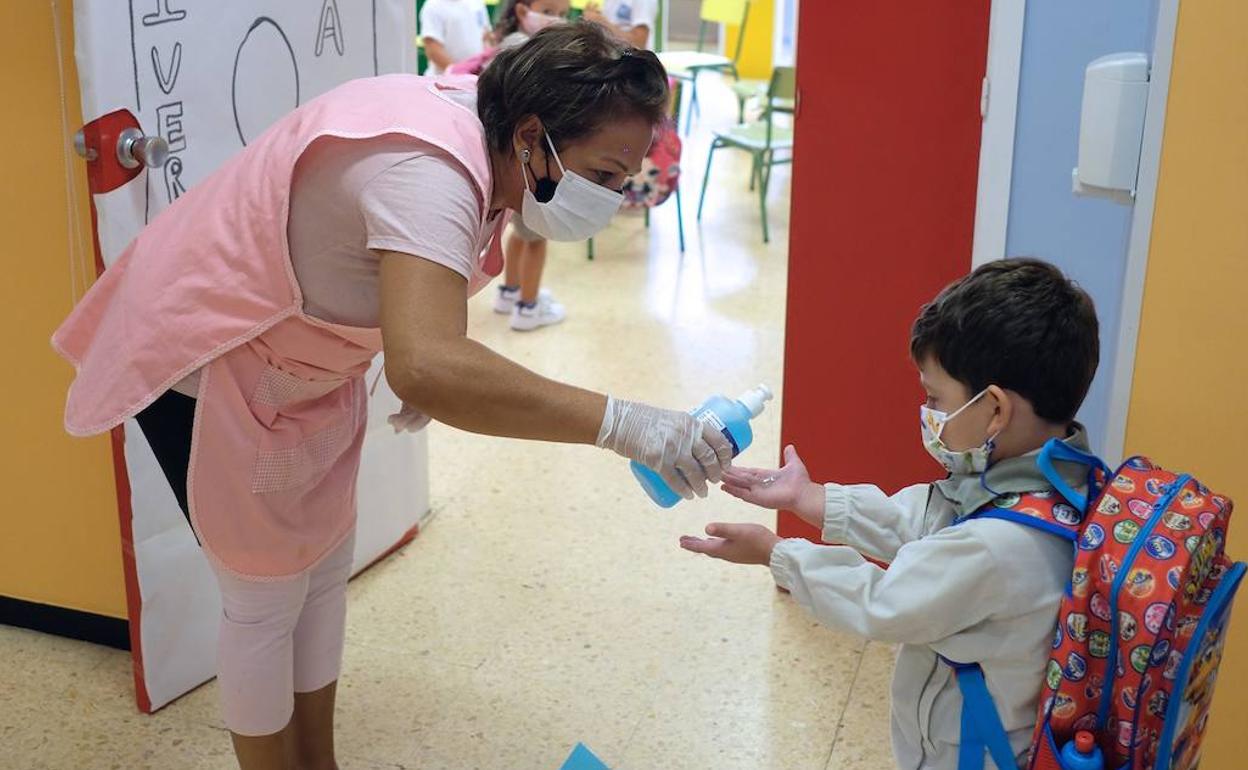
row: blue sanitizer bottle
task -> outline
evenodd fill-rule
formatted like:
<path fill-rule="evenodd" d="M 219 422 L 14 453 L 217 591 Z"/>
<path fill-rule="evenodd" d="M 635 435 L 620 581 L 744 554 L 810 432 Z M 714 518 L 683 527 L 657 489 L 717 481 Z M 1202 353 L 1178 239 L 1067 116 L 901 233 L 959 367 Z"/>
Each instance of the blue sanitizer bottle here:
<path fill-rule="evenodd" d="M 1087 731 L 1078 731 L 1074 739 L 1066 744 L 1061 751 L 1061 760 L 1064 770 L 1104 770 L 1104 762 L 1102 752 L 1096 744 L 1094 735 Z"/>
<path fill-rule="evenodd" d="M 763 412 L 765 402 L 774 397 L 767 385 L 759 385 L 734 400 L 718 395 L 712 396 L 690 413 L 699 421 L 712 424 L 722 432 L 732 445 L 734 458 L 752 443 L 753 436 L 749 421 Z M 631 464 L 632 472 L 651 499 L 662 508 L 670 508 L 681 500 L 681 496 L 672 490 L 657 473 L 633 460 Z"/>

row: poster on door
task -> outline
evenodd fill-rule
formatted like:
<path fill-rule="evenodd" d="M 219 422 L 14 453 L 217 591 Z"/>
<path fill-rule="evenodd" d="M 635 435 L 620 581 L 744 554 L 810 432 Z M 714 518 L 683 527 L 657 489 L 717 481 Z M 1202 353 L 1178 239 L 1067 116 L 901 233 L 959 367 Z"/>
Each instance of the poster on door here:
<path fill-rule="evenodd" d="M 78 0 L 74 3 L 75 51 L 85 121 L 124 107 L 137 116 L 145 134 L 160 136 L 169 144 L 169 160 L 118 189 L 94 197 L 100 251 L 105 266 L 112 264 L 144 225 L 292 109 L 343 82 L 360 77 L 415 70 L 415 4 L 405 0 Z M 124 460 L 130 485 L 131 525 L 122 538 L 129 585 L 129 620 L 140 628 L 135 651 L 137 700 L 143 710 L 154 710 L 214 676 L 220 603 L 214 578 L 141 431 L 132 420 L 125 424 Z M 359 525 L 355 555 L 357 572 L 412 535 L 429 509 L 425 434 L 394 435 L 385 417 L 398 410 L 399 402 L 382 381 L 372 397 L 359 486 Z M 382 365 L 378 359 L 369 375 L 370 385 Z"/>

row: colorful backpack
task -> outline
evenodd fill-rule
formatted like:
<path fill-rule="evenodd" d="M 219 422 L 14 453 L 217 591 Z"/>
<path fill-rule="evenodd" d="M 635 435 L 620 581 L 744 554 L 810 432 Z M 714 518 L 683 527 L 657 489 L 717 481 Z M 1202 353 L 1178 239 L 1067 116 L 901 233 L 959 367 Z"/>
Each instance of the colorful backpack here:
<path fill-rule="evenodd" d="M 1036 458 L 1039 467 L 1056 491 L 1003 497 L 971 516 L 1011 520 L 1073 541 L 1076 549 L 1075 567 L 1060 606 L 1051 655 L 1042 688 L 1037 723 L 1026 768 L 1030 770 L 1067 770 L 1060 750 L 1080 732 L 1090 732 L 1104 757 L 1104 770 L 1193 770 L 1198 763 L 1232 600 L 1247 567 L 1233 562 L 1224 553 L 1232 501 L 1209 490 L 1189 475 L 1172 473 L 1141 457 L 1130 458 L 1112 475 L 1099 459 L 1052 439 Z M 955 670 L 964 701 L 959 770 L 983 769 L 986 750 L 1000 769 L 1016 767 L 1014 756 L 978 664 L 947 661 Z M 1088 465 L 1088 496 L 1080 495 L 1055 472 L 1054 460 Z"/>
<path fill-rule="evenodd" d="M 662 204 L 675 192 L 679 184 L 682 143 L 674 120 L 668 119 L 657 131 L 649 152 L 643 160 L 640 173 L 628 179 L 622 190 L 625 197 L 624 208 L 647 209 Z"/>

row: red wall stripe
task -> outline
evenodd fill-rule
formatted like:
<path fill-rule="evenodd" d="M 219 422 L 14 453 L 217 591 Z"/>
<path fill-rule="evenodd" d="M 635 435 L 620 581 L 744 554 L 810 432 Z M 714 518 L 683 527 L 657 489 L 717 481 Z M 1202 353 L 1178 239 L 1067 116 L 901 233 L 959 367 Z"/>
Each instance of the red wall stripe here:
<path fill-rule="evenodd" d="M 124 427 L 118 426 L 109 432 L 114 465 L 114 475 L 118 506 L 125 594 L 128 608 L 128 622 L 135 688 L 136 704 L 141 713 L 152 713 L 153 709 L 145 681 L 141 635 L 142 598 L 138 580 L 133 538 L 131 493 L 124 451 Z M 97 213 L 93 195 L 89 199 L 92 237 L 97 278 L 104 272 L 105 266 L 99 241 Z"/>

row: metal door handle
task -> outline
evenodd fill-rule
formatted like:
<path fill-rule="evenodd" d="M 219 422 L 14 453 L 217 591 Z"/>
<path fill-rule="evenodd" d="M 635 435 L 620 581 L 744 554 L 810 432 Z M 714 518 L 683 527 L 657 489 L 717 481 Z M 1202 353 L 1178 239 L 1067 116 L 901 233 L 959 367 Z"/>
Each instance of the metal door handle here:
<path fill-rule="evenodd" d="M 122 166 L 132 169 L 144 166 L 151 168 L 162 167 L 168 159 L 169 149 L 167 141 L 162 137 L 144 135 L 141 130 L 134 128 L 127 128 L 119 135 L 117 145 L 117 157 Z"/>
<path fill-rule="evenodd" d="M 86 160 L 88 185 L 92 193 L 97 194 L 112 191 L 141 175 L 144 169 L 160 168 L 171 159 L 168 141 L 158 136 L 145 135 L 138 120 L 129 110 L 122 108 L 95 118 L 84 125 L 73 138 L 73 145 L 78 154 Z"/>
<path fill-rule="evenodd" d="M 141 130 L 134 128 L 127 128 L 120 133 L 117 141 L 116 156 L 119 163 L 125 168 L 134 169 L 144 165 L 150 168 L 162 167 L 168 159 L 169 149 L 167 141 L 163 138 L 144 135 Z M 74 136 L 74 148 L 79 155 L 88 161 L 95 161 L 98 155 L 94 148 L 87 146 L 84 132 L 80 130 Z"/>

